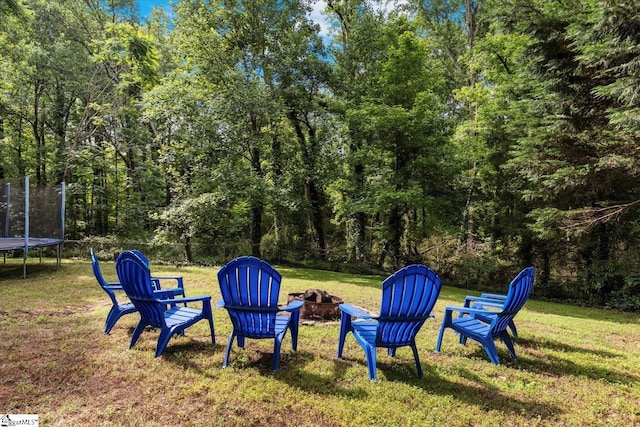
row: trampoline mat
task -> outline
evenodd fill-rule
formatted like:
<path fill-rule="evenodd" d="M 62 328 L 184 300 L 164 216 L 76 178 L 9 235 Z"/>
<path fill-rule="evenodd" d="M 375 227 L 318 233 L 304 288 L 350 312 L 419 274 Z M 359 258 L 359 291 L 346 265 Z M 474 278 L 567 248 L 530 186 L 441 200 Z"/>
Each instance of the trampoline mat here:
<path fill-rule="evenodd" d="M 63 239 L 52 238 L 28 238 L 27 241 L 28 248 L 32 248 L 52 246 L 60 245 L 63 243 Z M 25 238 L 0 238 L 0 251 L 5 251 L 17 249 L 24 249 L 25 245 Z"/>

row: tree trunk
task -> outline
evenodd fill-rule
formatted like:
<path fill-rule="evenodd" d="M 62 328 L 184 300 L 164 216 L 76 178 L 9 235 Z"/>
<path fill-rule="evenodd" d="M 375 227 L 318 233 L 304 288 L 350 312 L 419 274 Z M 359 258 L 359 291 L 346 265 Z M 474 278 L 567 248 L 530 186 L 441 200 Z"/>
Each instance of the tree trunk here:
<path fill-rule="evenodd" d="M 193 262 L 193 253 L 192 249 L 191 238 L 189 237 L 185 237 L 185 254 L 186 260 L 189 264 Z"/>
<path fill-rule="evenodd" d="M 259 258 L 261 257 L 261 250 L 260 246 L 262 234 L 261 230 L 263 209 L 261 205 L 255 205 L 251 207 L 251 228 L 250 232 L 251 236 L 251 248 L 252 256 Z"/>
<path fill-rule="evenodd" d="M 395 270 L 399 269 L 400 265 L 401 251 L 401 239 L 402 233 L 401 218 L 399 212 L 399 207 L 395 206 L 390 212 L 389 223 L 389 229 L 391 236 L 391 240 L 388 245 L 391 258 L 392 258 L 393 268 Z"/>
<path fill-rule="evenodd" d="M 316 174 L 316 166 L 318 161 L 319 151 L 315 129 L 308 120 L 298 117 L 299 112 L 294 108 L 290 108 L 287 116 L 294 127 L 301 150 L 304 168 L 306 193 L 308 195 L 311 208 L 311 222 L 313 229 L 314 239 L 319 251 L 320 258 L 324 258 L 326 253 L 325 235 L 322 210 L 324 203 L 324 193 L 321 187 L 317 185 Z M 304 122 L 308 137 L 307 138 L 301 124 Z"/>
<path fill-rule="evenodd" d="M 254 194 L 251 198 L 251 212 L 250 235 L 251 252 L 253 257 L 261 258 L 261 247 L 260 249 L 262 234 L 262 217 L 264 208 L 263 205 L 262 196 L 258 194 Z M 254 175 L 263 179 L 263 174 L 261 164 L 261 155 L 259 147 L 254 147 L 251 150 L 251 168 Z M 253 123 L 254 128 L 257 129 L 257 126 Z"/>

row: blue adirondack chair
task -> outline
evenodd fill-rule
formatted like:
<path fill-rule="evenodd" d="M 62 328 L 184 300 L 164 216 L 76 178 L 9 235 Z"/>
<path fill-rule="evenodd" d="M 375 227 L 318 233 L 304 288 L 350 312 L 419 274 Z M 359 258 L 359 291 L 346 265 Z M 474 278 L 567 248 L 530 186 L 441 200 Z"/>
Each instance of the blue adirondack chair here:
<path fill-rule="evenodd" d="M 122 287 L 119 282 L 107 282 L 104 278 L 97 258 L 92 247 L 91 250 L 91 256 L 93 273 L 96 279 L 102 288 L 108 295 L 113 303 L 109 313 L 106 318 L 104 334 L 109 334 L 121 316 L 138 311 L 131 302 L 121 303 L 117 299 L 115 291 L 123 291 Z"/>
<path fill-rule="evenodd" d="M 431 317 L 431 313 L 439 295 L 441 287 L 441 280 L 433 270 L 423 265 L 410 265 L 399 270 L 385 280 L 382 285 L 382 301 L 379 315 L 372 315 L 352 305 L 343 303 L 339 306 L 342 312 L 337 357 L 341 358 L 347 333 L 352 332 L 356 340 L 364 348 L 370 379 L 376 380 L 376 349 L 380 347 L 387 348 L 389 356 L 394 356 L 397 348 L 407 346 L 412 349 L 419 377 L 423 376 L 415 340 L 416 335 L 426 320 Z M 353 317 L 367 320 L 353 321 Z"/>
<path fill-rule="evenodd" d="M 175 298 L 171 290 L 161 291 L 153 290 L 152 279 L 148 265 L 140 256 L 132 251 L 125 251 L 120 254 L 116 261 L 116 270 L 121 286 L 140 314 L 140 320 L 133 332 L 129 349 L 133 347 L 146 326 L 151 326 L 160 330 L 155 356 L 160 356 L 166 347 L 171 336 L 178 333 L 182 334 L 186 328 L 201 320 L 208 320 L 210 328 L 212 343 L 215 344 L 214 327 L 211 306 L 211 295 L 202 295 L 185 298 Z M 178 306 L 174 304 L 188 302 L 202 302 L 202 309 Z"/>
<path fill-rule="evenodd" d="M 517 359 L 513 343 L 506 330 L 508 326 L 527 300 L 533 288 L 534 278 L 534 267 L 529 267 L 522 270 L 510 283 L 508 292 L 499 312 L 479 308 L 467 307 L 447 306 L 436 345 L 436 353 L 440 352 L 444 330 L 449 327 L 460 334 L 460 343 L 465 345 L 468 338 L 472 339 L 480 343 L 489 357 L 492 363 L 499 364 L 499 359 L 494 341 L 497 337 L 501 338 L 505 344 L 512 358 Z M 464 314 L 459 317 L 452 317 L 455 311 Z"/>
<path fill-rule="evenodd" d="M 278 305 L 278 301 L 281 282 L 281 275 L 271 266 L 266 262 L 255 257 L 245 256 L 234 259 L 228 263 L 218 271 L 218 280 L 223 299 L 216 304 L 217 307 L 223 307 L 228 311 L 233 327 L 227 345 L 223 363 L 223 368 L 227 366 L 231 347 L 235 337 L 239 348 L 244 347 L 245 338 L 256 339 L 274 339 L 274 348 L 273 371 L 277 370 L 279 365 L 281 345 L 287 330 L 291 330 L 292 350 L 297 350 L 299 311 L 304 302 L 296 300 L 281 309 Z M 280 315 L 286 311 L 291 315 Z"/>

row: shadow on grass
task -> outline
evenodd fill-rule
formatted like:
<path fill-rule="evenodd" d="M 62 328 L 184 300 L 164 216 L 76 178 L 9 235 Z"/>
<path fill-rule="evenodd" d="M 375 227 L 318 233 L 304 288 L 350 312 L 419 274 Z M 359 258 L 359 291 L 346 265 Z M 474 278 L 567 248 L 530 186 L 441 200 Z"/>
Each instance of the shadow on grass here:
<path fill-rule="evenodd" d="M 368 393 L 363 387 L 348 387 L 340 385 L 350 365 L 336 359 L 334 361 L 334 366 L 331 373 L 323 374 L 314 372 L 304 369 L 306 365 L 313 361 L 316 356 L 312 353 L 308 352 L 296 352 L 291 354 L 291 360 L 286 369 L 276 375 L 276 379 L 282 381 L 291 386 L 306 392 L 321 395 L 329 395 L 346 397 L 352 399 L 367 399 Z"/>
<path fill-rule="evenodd" d="M 519 338 L 515 341 L 517 361 L 512 360 L 500 340 L 496 341 L 501 364 L 507 366 L 525 370 L 534 374 L 549 375 L 560 377 L 570 376 L 587 378 L 591 380 L 605 380 L 612 383 L 621 384 L 640 383 L 640 376 L 604 368 L 593 364 L 580 364 L 567 358 L 557 357 L 544 352 L 544 356 L 528 356 L 518 351 L 518 347 L 527 348 L 538 353 L 542 347 L 552 351 L 557 351 L 565 353 L 579 353 L 583 355 L 592 355 L 602 358 L 611 359 L 624 357 L 614 353 L 601 350 L 592 350 L 553 341 L 523 338 Z M 469 354 L 469 356 L 485 360 L 490 363 L 482 346 L 476 345 L 476 350 Z"/>
<path fill-rule="evenodd" d="M 378 384 L 385 382 L 399 382 L 422 390 L 428 394 L 451 397 L 466 404 L 476 406 L 486 411 L 491 410 L 511 413 L 520 416 L 524 413 L 547 419 L 553 418 L 562 412 L 562 408 L 543 402 L 518 399 L 502 394 L 498 388 L 469 372 L 463 372 L 462 376 L 478 384 L 472 385 L 455 382 L 444 379 L 437 374 L 434 366 L 422 364 L 424 378 L 418 377 L 414 361 L 403 361 L 385 356 L 378 358 Z M 341 385 L 348 371 L 356 365 L 362 372 L 363 378 L 368 378 L 367 364 L 364 357 L 344 357 L 340 359 L 334 359 L 334 369 L 332 375 L 321 375 L 305 370 L 304 366 L 315 357 L 310 353 L 298 354 L 285 373 L 276 377 L 292 387 L 298 388 L 308 393 L 342 396 L 352 399 L 366 399 L 370 395 L 366 387 L 348 387 Z M 384 373 L 385 378 L 380 379 L 380 372 Z"/>
<path fill-rule="evenodd" d="M 521 337 L 513 341 L 519 345 L 526 348 L 537 349 L 541 347 L 551 350 L 556 351 L 577 353 L 586 354 L 591 354 L 603 358 L 613 359 L 614 358 L 621 358 L 620 354 L 604 350 L 597 350 L 585 348 L 547 339 L 529 338 L 523 338 Z"/>
<path fill-rule="evenodd" d="M 415 365 L 413 366 L 414 376 L 407 378 L 404 368 L 398 369 L 383 362 L 378 368 L 384 372 L 389 381 L 401 381 L 423 390 L 428 393 L 443 396 L 449 396 L 465 404 L 475 406 L 485 411 L 495 411 L 503 413 L 511 413 L 518 416 L 525 414 L 530 417 L 539 417 L 543 420 L 548 419 L 554 419 L 564 412 L 562 408 L 545 402 L 528 399 L 515 398 L 511 395 L 506 395 L 497 387 L 473 372 L 465 369 L 458 369 L 457 374 L 475 384 L 465 384 L 461 382 L 444 379 L 438 375 L 434 366 L 422 364 L 424 378 L 420 380 L 415 372 Z"/>
<path fill-rule="evenodd" d="M 218 339 L 214 345 L 211 341 L 210 336 L 206 336 L 203 340 L 191 338 L 187 335 L 181 337 L 189 342 L 176 342 L 174 334 L 169 341 L 161 356 L 164 360 L 184 369 L 190 369 L 199 374 L 211 379 L 216 379 L 211 374 L 202 369 L 200 365 L 194 362 L 200 356 L 212 356 L 219 351 L 224 351 L 224 346 L 218 343 Z M 140 338 L 134 347 L 137 348 L 143 345 L 141 342 L 143 335 L 148 342 L 149 351 L 155 354 L 158 338 L 160 330 L 147 325 Z M 129 342 L 135 328 L 132 326 L 127 328 L 128 343 Z"/>
<path fill-rule="evenodd" d="M 585 377 L 594 380 L 605 380 L 612 383 L 623 384 L 636 383 L 640 382 L 640 377 L 629 373 L 604 368 L 595 364 L 580 364 L 567 358 L 563 358 L 551 355 L 546 352 L 544 358 L 536 357 L 518 356 L 518 363 L 522 368 L 535 373 L 542 373 L 547 375 Z M 536 350 L 542 347 L 552 351 L 557 351 L 565 353 L 579 353 L 583 355 L 594 355 L 601 358 L 612 359 L 625 357 L 614 353 L 601 350 L 592 350 L 548 340 L 529 339 L 519 338 L 517 342 L 520 346 Z"/>
<path fill-rule="evenodd" d="M 57 267 L 57 260 L 46 259 L 40 265 L 37 261 L 33 261 L 31 264 L 27 263 L 26 268 L 26 274 L 27 280 L 31 279 L 32 280 L 53 275 L 60 271 L 64 266 Z M 0 281 L 8 280 L 23 279 L 23 265 L 11 263 L 3 264 L 0 260 Z"/>
<path fill-rule="evenodd" d="M 200 341 L 192 340 L 186 343 L 171 343 L 171 341 L 161 356 L 165 361 L 185 370 L 190 370 L 198 375 L 211 380 L 216 380 L 216 376 L 208 369 L 204 369 L 202 363 L 198 363 L 199 357 L 208 357 L 212 358 L 214 354 L 224 351 L 224 347 L 219 344 L 213 344 L 209 341 Z M 208 362 L 207 366 L 212 365 Z M 153 350 L 155 353 L 155 346 Z M 218 372 L 217 370 L 212 372 Z"/>

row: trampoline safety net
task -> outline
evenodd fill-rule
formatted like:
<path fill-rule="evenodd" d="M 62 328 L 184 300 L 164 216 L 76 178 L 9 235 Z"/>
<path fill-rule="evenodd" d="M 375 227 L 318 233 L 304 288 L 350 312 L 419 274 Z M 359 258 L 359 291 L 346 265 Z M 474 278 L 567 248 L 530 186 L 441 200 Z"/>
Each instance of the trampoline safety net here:
<path fill-rule="evenodd" d="M 24 180 L 16 179 L 0 180 L 0 251 L 23 249 L 25 262 L 29 248 L 51 246 L 58 246 L 58 254 L 61 246 L 64 241 L 65 187 L 64 183 L 53 186 L 41 186 L 31 185 L 28 176 Z M 58 255 L 58 265 L 61 257 Z"/>

